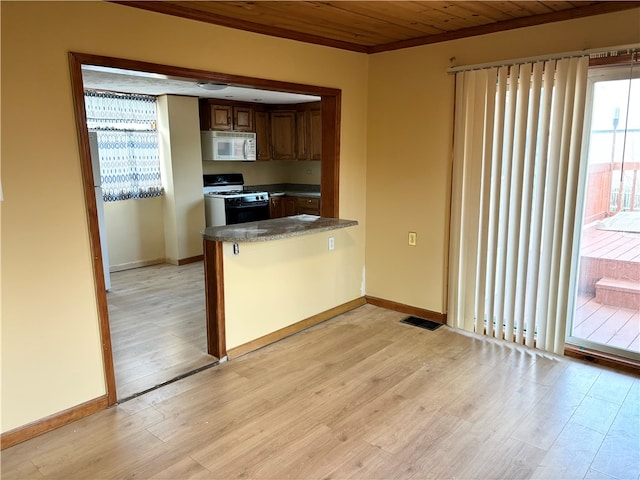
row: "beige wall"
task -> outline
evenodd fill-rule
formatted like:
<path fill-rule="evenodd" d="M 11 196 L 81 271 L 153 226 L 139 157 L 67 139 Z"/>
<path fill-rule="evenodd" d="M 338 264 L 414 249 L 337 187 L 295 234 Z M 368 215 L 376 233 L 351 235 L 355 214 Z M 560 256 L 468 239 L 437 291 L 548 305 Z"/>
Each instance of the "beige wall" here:
<path fill-rule="evenodd" d="M 220 173 L 242 173 L 245 181 L 245 185 L 259 185 L 281 183 L 288 183 L 309 184 L 320 185 L 320 162 L 314 161 L 287 161 L 245 162 L 234 162 L 202 161 L 203 172 L 207 174 Z"/>
<path fill-rule="evenodd" d="M 200 235 L 205 226 L 204 202 L 202 191 L 202 158 L 200 142 L 198 104 L 198 98 L 165 95 L 158 98 L 158 134 L 163 183 L 165 188 L 164 203 L 165 251 L 168 263 L 178 264 L 180 260 L 202 255 L 202 239 Z"/>
<path fill-rule="evenodd" d="M 146 199 L 135 199 L 105 203 L 105 212 L 110 266 L 112 271 L 165 262 L 177 264 L 179 260 L 202 255 L 202 240 L 200 234 L 204 227 L 204 207 L 202 193 L 202 169 L 199 128 L 198 102 L 196 98 L 173 96 L 161 96 L 158 100 L 158 126 L 163 185 L 165 189 L 165 196 Z"/>
<path fill-rule="evenodd" d="M 224 248 L 226 331 L 227 349 L 233 348 L 362 296 L 362 262 L 358 252 L 359 226 L 269 242 L 243 243 L 239 245 L 240 250 L 237 256 L 232 253 L 232 244 L 225 243 Z M 328 237 L 334 237 L 334 250 L 328 251 Z"/>
<path fill-rule="evenodd" d="M 638 42 L 640 9 L 440 44 L 368 56 L 242 32 L 103 2 L 2 2 L 1 7 L 2 165 L 4 197 L 1 220 L 2 433 L 103 395 L 105 390 L 91 258 L 71 94 L 67 53 L 74 51 L 342 89 L 340 189 L 340 216 L 360 221 L 361 227 L 349 231 L 352 246 L 346 266 L 336 266 L 335 277 L 349 277 L 345 298 L 352 295 L 360 265 L 364 266 L 366 233 L 367 294 L 443 312 L 453 81 L 446 71 L 451 56 L 462 64 Z M 335 292 L 320 282 L 321 297 L 340 302 L 343 293 Z M 418 247 L 410 248 L 406 244 L 407 231 L 418 231 Z M 268 312 L 269 322 L 279 312 Z"/>
<path fill-rule="evenodd" d="M 104 202 L 110 271 L 115 271 L 163 262 L 165 261 L 163 206 L 164 199 L 160 197 L 143 199 L 132 199 L 114 202 Z"/>
<path fill-rule="evenodd" d="M 68 52 L 73 51 L 256 77 L 343 89 L 340 207 L 343 216 L 364 222 L 365 198 L 367 56 L 258 35 L 171 17 L 104 2 L 0 2 L 1 7 L 2 163 L 4 201 L 2 205 L 2 391 L 1 430 L 5 432 L 105 394 L 105 387 L 91 258 L 69 75 Z M 354 261 L 364 265 L 364 231 L 355 231 Z"/>
<path fill-rule="evenodd" d="M 454 76 L 447 74 L 451 58 L 455 57 L 455 65 L 465 65 L 610 46 L 625 45 L 640 42 L 640 9 L 499 33 L 472 38 L 378 54 L 370 56 L 369 87 L 367 186 L 366 285 L 367 294 L 438 312 L 445 312 L 447 243 Z M 418 232 L 417 247 L 407 246 L 408 231 Z"/>

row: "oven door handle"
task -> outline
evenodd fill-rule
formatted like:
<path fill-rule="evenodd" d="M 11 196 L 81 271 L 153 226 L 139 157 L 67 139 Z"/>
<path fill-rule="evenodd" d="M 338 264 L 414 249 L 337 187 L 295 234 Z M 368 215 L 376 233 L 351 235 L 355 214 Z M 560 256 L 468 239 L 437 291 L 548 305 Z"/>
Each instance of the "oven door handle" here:
<path fill-rule="evenodd" d="M 236 209 L 254 208 L 257 207 L 267 206 L 269 205 L 268 201 L 264 201 L 264 202 L 260 201 L 262 202 L 253 202 L 249 203 L 232 205 L 229 205 L 225 208 Z"/>

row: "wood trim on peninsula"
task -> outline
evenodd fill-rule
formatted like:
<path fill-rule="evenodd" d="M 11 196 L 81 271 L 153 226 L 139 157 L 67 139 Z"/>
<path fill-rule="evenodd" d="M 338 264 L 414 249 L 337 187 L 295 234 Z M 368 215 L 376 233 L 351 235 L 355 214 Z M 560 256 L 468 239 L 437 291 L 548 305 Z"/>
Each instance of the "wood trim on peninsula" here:
<path fill-rule="evenodd" d="M 227 356 L 226 345 L 224 286 L 223 243 L 203 240 L 204 250 L 205 290 L 206 319 L 207 349 L 209 354 L 221 359 Z"/>

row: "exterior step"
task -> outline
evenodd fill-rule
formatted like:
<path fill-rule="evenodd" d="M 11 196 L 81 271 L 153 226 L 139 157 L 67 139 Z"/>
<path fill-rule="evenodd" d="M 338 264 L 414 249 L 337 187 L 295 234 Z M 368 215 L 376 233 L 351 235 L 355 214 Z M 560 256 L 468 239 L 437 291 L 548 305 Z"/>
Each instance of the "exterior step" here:
<path fill-rule="evenodd" d="M 594 295 L 595 293 L 595 284 L 601 279 L 625 279 L 640 282 L 640 261 L 620 260 L 582 256 L 581 259 L 579 281 L 579 292 Z"/>
<path fill-rule="evenodd" d="M 596 301 L 601 304 L 633 309 L 640 309 L 640 282 L 629 280 L 624 280 L 604 277 L 597 281 L 595 285 Z"/>

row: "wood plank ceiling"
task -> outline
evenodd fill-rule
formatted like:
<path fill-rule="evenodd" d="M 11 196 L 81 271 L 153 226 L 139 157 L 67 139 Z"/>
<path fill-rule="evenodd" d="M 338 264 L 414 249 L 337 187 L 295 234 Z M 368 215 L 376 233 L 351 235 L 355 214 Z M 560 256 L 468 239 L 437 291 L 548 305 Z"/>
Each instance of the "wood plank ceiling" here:
<path fill-rule="evenodd" d="M 628 9 L 640 6 L 640 1 L 386 1 L 131 1 L 114 1 L 120 4 L 243 30 L 365 53 L 376 53 L 523 27 Z"/>

